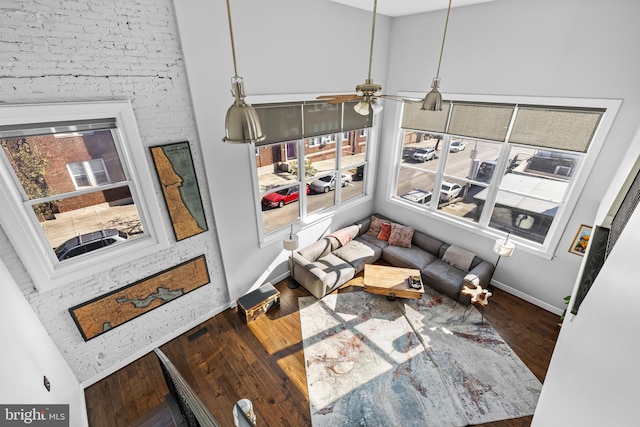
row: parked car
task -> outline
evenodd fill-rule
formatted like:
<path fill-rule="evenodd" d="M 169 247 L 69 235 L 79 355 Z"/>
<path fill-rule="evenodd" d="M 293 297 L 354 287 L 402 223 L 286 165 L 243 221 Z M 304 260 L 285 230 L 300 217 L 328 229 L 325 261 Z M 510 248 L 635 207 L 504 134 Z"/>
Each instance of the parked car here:
<path fill-rule="evenodd" d="M 412 155 L 413 160 L 423 162 L 437 158 L 436 157 L 436 152 L 434 148 L 422 148 L 424 149 L 419 149 L 414 152 L 413 157 Z"/>
<path fill-rule="evenodd" d="M 401 197 L 409 201 L 419 204 L 427 204 L 431 199 L 432 193 L 429 191 L 421 189 L 415 189 L 401 195 Z"/>
<path fill-rule="evenodd" d="M 282 189 L 275 192 L 269 193 L 264 195 L 261 201 L 263 209 L 268 209 L 277 207 L 280 208 L 289 203 L 297 201 L 299 197 L 297 185 L 289 188 Z M 307 187 L 307 194 L 309 193 L 309 189 Z"/>
<path fill-rule="evenodd" d="M 443 181 L 441 186 L 440 199 L 442 201 L 450 201 L 459 196 L 462 191 L 463 187 L 457 184 L 445 181 Z"/>
<path fill-rule="evenodd" d="M 55 253 L 59 261 L 64 260 L 90 252 L 119 242 L 124 242 L 128 240 L 128 233 L 115 229 L 105 229 L 97 231 L 79 235 L 64 242 L 55 249 Z"/>
<path fill-rule="evenodd" d="M 324 176 L 313 182 L 309 185 L 310 190 L 315 193 L 325 193 L 335 189 L 336 181 L 336 174 Z M 343 187 L 352 182 L 353 178 L 351 174 L 345 173 L 341 173 L 341 184 Z"/>
<path fill-rule="evenodd" d="M 456 152 L 463 151 L 466 147 L 466 146 L 463 142 L 459 140 L 456 140 L 451 142 L 449 150 L 451 152 Z"/>

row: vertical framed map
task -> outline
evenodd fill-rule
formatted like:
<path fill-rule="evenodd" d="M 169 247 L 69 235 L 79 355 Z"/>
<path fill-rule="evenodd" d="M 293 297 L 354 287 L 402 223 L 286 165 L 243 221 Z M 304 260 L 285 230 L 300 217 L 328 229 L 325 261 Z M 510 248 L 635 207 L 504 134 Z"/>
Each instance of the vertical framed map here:
<path fill-rule="evenodd" d="M 180 142 L 150 147 L 153 160 L 168 210 L 176 240 L 179 241 L 208 230 L 201 197 L 193 163 L 189 142 Z"/>

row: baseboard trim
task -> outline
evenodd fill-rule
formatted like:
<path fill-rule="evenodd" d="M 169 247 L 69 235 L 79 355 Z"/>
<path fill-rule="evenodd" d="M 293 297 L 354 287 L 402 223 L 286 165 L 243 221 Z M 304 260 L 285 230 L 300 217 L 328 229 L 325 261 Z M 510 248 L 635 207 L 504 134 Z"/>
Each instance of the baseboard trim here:
<path fill-rule="evenodd" d="M 232 307 L 232 304 L 229 302 L 210 311 L 198 318 L 182 327 L 175 330 L 169 334 L 137 351 L 128 357 L 118 362 L 88 379 L 80 383 L 81 388 L 85 389 L 110 375 L 138 359 L 153 351 L 153 349 L 163 345 L 175 338 L 194 328 L 227 309 Z M 233 306 L 236 306 L 234 301 Z"/>
<path fill-rule="evenodd" d="M 519 298 L 535 305 L 559 316 L 562 314 L 563 310 L 562 310 L 547 303 L 531 296 L 523 292 L 513 288 L 495 280 L 492 280 L 490 284 Z"/>

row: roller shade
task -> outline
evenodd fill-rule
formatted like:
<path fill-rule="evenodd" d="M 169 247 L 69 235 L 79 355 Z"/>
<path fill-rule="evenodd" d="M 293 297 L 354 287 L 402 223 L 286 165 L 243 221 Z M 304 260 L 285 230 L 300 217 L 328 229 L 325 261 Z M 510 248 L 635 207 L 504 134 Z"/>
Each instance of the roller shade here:
<path fill-rule="evenodd" d="M 462 104 L 454 103 L 447 133 L 457 135 L 499 141 L 505 141 L 509 125 L 513 114 L 514 106 L 509 106 L 478 104 Z"/>
<path fill-rule="evenodd" d="M 518 107 L 509 142 L 547 148 L 552 148 L 578 152 L 586 152 L 604 111 L 600 110 L 581 110 L 561 109 L 546 107 L 527 107 Z"/>
<path fill-rule="evenodd" d="M 110 129 L 116 129 L 116 122 L 115 118 L 108 118 L 104 119 L 71 121 L 69 122 L 57 122 L 37 123 L 23 124 L 0 126 L 0 138 L 6 138 L 23 137 L 64 133 L 81 132 Z"/>
<path fill-rule="evenodd" d="M 262 129 L 266 136 L 265 140 L 256 144 L 257 147 L 275 143 L 291 141 L 303 138 L 367 128 L 373 126 L 373 114 L 362 116 L 354 111 L 355 102 L 336 104 L 330 104 L 318 101 L 307 101 L 298 103 L 276 104 L 264 104 L 254 105 L 261 122 Z"/>
<path fill-rule="evenodd" d="M 422 103 L 418 102 L 405 102 L 403 104 L 404 106 L 401 127 L 407 129 L 438 132 L 441 133 L 445 132 L 450 105 L 448 102 L 443 102 L 443 111 L 425 111 L 421 110 Z"/>

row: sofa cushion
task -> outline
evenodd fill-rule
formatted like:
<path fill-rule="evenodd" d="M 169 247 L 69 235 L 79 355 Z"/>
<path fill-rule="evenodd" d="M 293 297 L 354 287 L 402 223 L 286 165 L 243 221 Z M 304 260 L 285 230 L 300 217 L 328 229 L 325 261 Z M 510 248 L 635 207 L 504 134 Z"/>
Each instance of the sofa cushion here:
<path fill-rule="evenodd" d="M 380 232 L 382 223 L 386 221 L 374 215 L 371 216 L 371 217 L 369 229 L 368 228 L 367 234 L 371 235 L 372 236 L 377 237 Z"/>
<path fill-rule="evenodd" d="M 384 221 L 381 225 L 381 230 L 377 237 L 377 239 L 381 240 L 388 241 L 391 231 L 391 224 Z"/>
<path fill-rule="evenodd" d="M 330 253 L 334 248 L 331 241 L 327 238 L 323 238 L 297 251 L 302 257 L 309 261 L 314 262 L 318 259 Z"/>
<path fill-rule="evenodd" d="M 328 292 L 340 286 L 350 280 L 355 276 L 355 268 L 349 263 L 332 253 L 329 254 L 324 256 L 313 263 L 312 267 L 318 268 L 326 274 L 321 278 L 323 283 L 327 286 Z"/>
<path fill-rule="evenodd" d="M 411 247 L 411 243 L 415 230 L 414 228 L 395 223 L 392 223 L 391 228 L 391 232 L 388 241 L 390 245 L 402 246 L 407 248 Z"/>
<path fill-rule="evenodd" d="M 444 242 L 438 239 L 428 235 L 420 231 L 416 230 L 414 233 L 412 240 L 412 245 L 416 246 L 427 251 L 432 254 L 436 257 L 440 257 L 440 248 L 443 246 Z"/>
<path fill-rule="evenodd" d="M 471 270 L 475 268 L 480 264 L 485 261 L 476 255 L 473 259 L 469 268 L 469 270 Z M 447 250 L 451 245 L 447 243 L 443 243 L 443 244 L 440 249 L 439 252 L 438 258 L 442 259 Z"/>
<path fill-rule="evenodd" d="M 371 264 L 380 258 L 382 251 L 382 249 L 375 245 L 358 240 L 352 240 L 344 246 L 334 251 L 333 254 L 352 265 L 355 269 L 356 274 L 363 270 L 365 264 Z"/>
<path fill-rule="evenodd" d="M 470 270 L 471 264 L 475 256 L 474 253 L 461 248 L 454 245 L 451 245 L 445 252 L 442 258 L 442 261 L 457 267 L 463 270 L 468 271 Z"/>
<path fill-rule="evenodd" d="M 386 261 L 397 267 L 408 268 L 412 268 L 420 270 L 430 263 L 437 259 L 434 255 L 422 249 L 415 246 L 408 248 L 399 246 L 387 245 L 382 252 L 382 258 Z"/>
<path fill-rule="evenodd" d="M 372 236 L 368 234 L 364 234 L 355 239 L 356 240 L 361 241 L 378 247 L 381 249 L 383 249 L 388 246 L 388 242 L 383 240 L 377 239 L 377 237 Z"/>
<path fill-rule="evenodd" d="M 468 273 L 439 259 L 436 259 L 421 270 L 423 282 L 428 286 L 450 297 L 455 300 L 459 299 L 461 290 L 464 282 L 464 278 Z"/>

